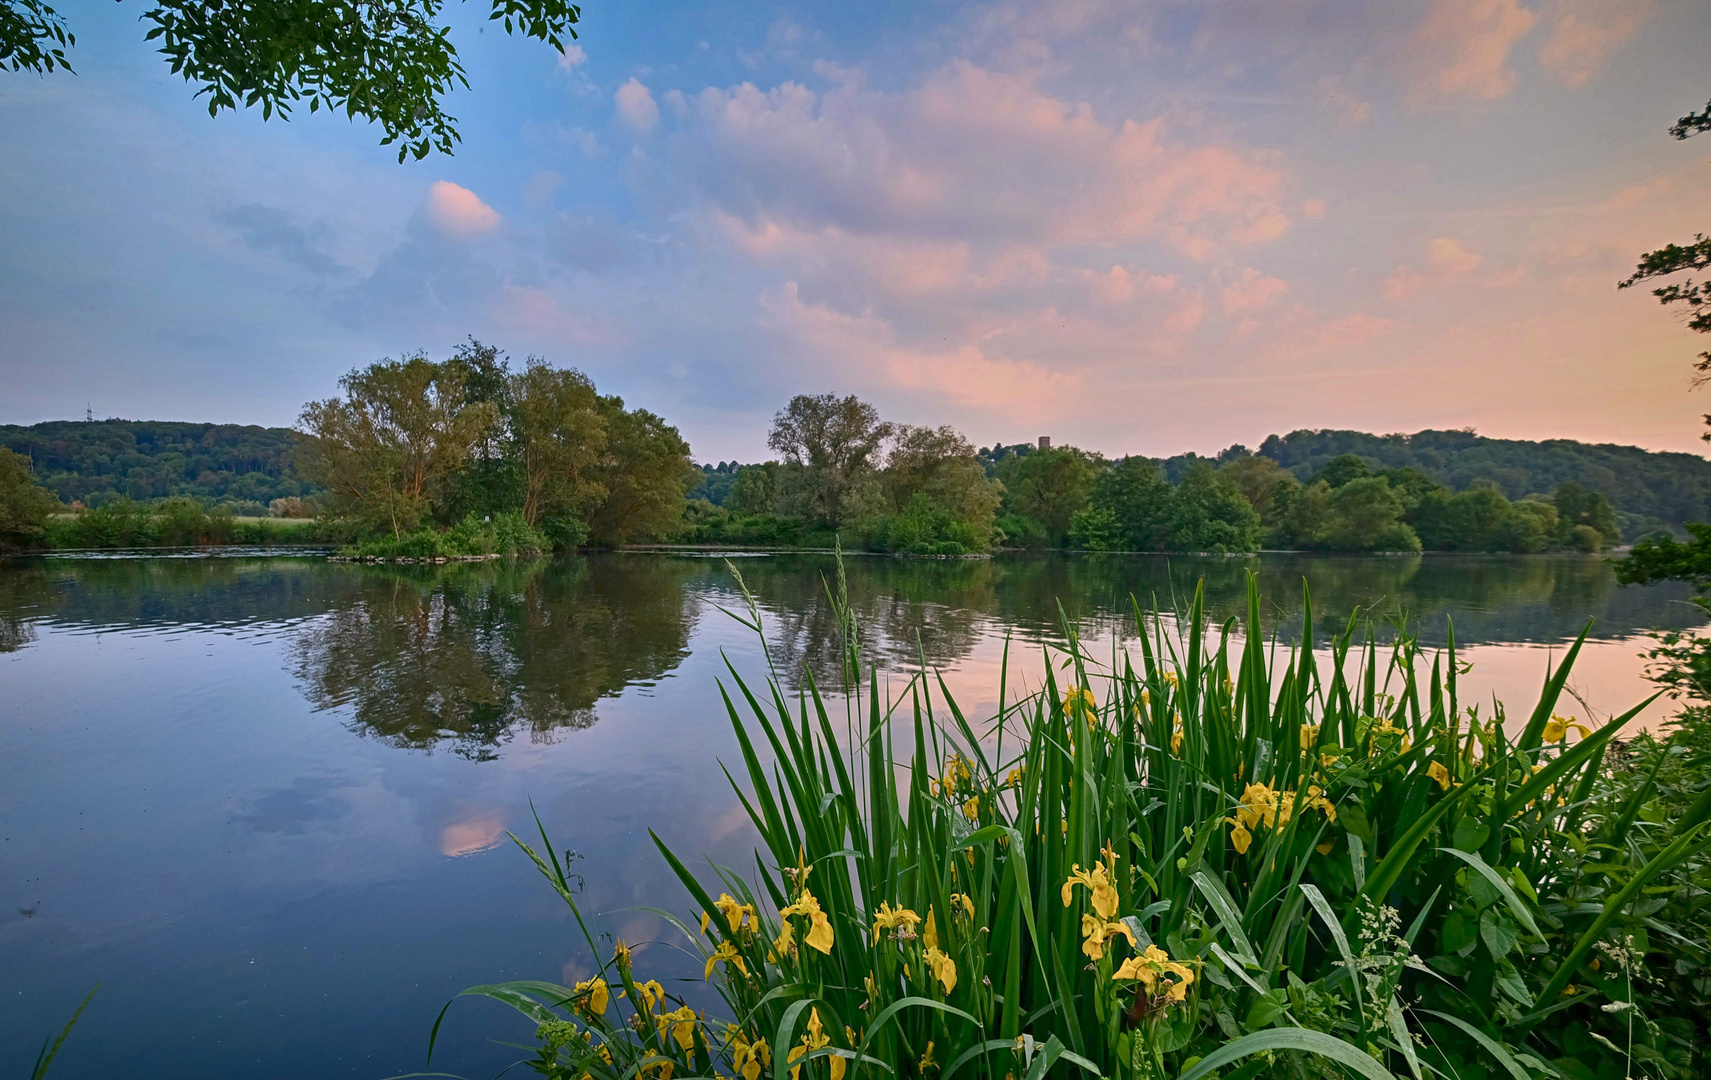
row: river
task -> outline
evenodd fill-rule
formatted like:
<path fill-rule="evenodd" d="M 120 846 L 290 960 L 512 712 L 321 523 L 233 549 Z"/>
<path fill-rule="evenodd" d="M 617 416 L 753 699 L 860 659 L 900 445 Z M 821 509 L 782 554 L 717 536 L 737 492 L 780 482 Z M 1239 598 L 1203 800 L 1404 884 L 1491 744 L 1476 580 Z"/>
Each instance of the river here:
<path fill-rule="evenodd" d="M 576 849 L 595 926 L 637 945 L 637 968 L 692 989 L 701 974 L 643 907 L 689 908 L 647 836 L 652 827 L 686 858 L 752 866 L 752 832 L 716 761 L 737 758 L 717 683 L 767 670 L 757 637 L 728 613 L 748 610 L 724 558 L 627 552 L 531 563 L 384 568 L 227 553 L 222 556 L 57 558 L 0 562 L 0 1046 L 0 1073 L 19 1074 L 95 983 L 103 985 L 54 1066 L 53 1077 L 385 1077 L 422 1068 L 430 1025 L 448 998 L 469 984 L 521 978 L 576 979 L 589 965 L 568 914 L 505 834 L 532 832 L 531 804 L 559 844 Z M 1131 597 L 1166 610 L 1184 606 L 1203 578 L 1208 608 L 1219 620 L 1244 611 L 1247 571 L 1260 572 L 1266 628 L 1288 643 L 1301 633 L 1305 579 L 1318 645 L 1358 607 L 1380 623 L 1406 617 L 1433 646 L 1454 634 L 1463 661 L 1462 702 L 1499 698 L 1524 715 L 1551 659 L 1592 619 L 1569 710 L 1600 718 L 1643 699 L 1646 631 L 1701 623 L 1684 586 L 1619 588 L 1598 558 L 1423 556 L 1384 558 L 1008 557 L 960 562 L 848 556 L 847 590 L 868 650 L 895 691 L 922 662 L 939 669 L 966 714 L 990 714 L 1007 640 L 1014 680 L 1037 681 L 1041 644 L 1059 642 L 1066 617 L 1096 654 L 1133 641 Z M 826 556 L 733 557 L 759 606 L 773 664 L 790 685 L 837 685 L 836 563 Z M 521 1054 L 493 1040 L 527 1040 L 531 1026 L 501 1006 L 471 999 L 447 1014 L 434 1069 L 488 1077 Z"/>

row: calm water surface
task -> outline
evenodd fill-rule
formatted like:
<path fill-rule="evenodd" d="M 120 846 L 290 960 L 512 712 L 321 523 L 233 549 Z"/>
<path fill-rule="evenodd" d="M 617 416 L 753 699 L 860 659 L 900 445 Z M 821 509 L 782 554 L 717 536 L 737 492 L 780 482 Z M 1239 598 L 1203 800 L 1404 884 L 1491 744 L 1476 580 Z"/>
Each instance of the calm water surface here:
<path fill-rule="evenodd" d="M 638 906 L 686 907 L 647 838 L 651 826 L 685 856 L 752 865 L 752 833 L 714 760 L 736 756 L 715 683 L 727 660 L 746 675 L 765 670 L 756 637 L 719 610 L 742 604 L 723 560 L 623 553 L 549 563 L 381 569 L 294 558 L 54 559 L 0 566 L 0 1075 L 23 1074 L 41 1040 L 98 980 L 104 985 L 53 1069 L 56 1077 L 384 1077 L 421 1068 L 432 1018 L 465 985 L 516 978 L 575 979 L 588 968 L 568 915 L 504 835 L 532 827 L 531 801 L 557 841 L 582 853 L 586 903 L 601 929 L 638 943 L 638 965 L 696 997 L 700 970 Z M 1595 619 L 1575 680 L 1585 714 L 1624 710 L 1646 694 L 1640 655 L 1650 628 L 1698 624 L 1681 588 L 1617 589 L 1606 564 L 1592 558 L 1175 559 L 1127 557 L 938 562 L 855 557 L 848 561 L 849 591 L 870 643 L 899 686 L 924 653 L 971 714 L 991 711 L 1006 634 L 1021 674 L 1038 671 L 1037 643 L 1059 640 L 1058 602 L 1098 649 L 1128 636 L 1128 596 L 1184 597 L 1202 575 L 1220 618 L 1241 610 L 1244 570 L 1257 567 L 1267 590 L 1267 618 L 1287 636 L 1300 632 L 1302 578 L 1311 586 L 1316 628 L 1342 622 L 1355 605 L 1417 620 L 1426 641 L 1442 643 L 1449 623 L 1474 668 L 1462 691 L 1530 706 L 1551 653 Z M 838 649 L 823 584 L 829 558 L 743 557 L 781 672 L 815 671 L 834 684 Z M 434 1068 L 489 1077 L 518 1055 L 493 1040 L 527 1039 L 529 1026 L 500 1005 L 467 1000 L 448 1014 Z"/>

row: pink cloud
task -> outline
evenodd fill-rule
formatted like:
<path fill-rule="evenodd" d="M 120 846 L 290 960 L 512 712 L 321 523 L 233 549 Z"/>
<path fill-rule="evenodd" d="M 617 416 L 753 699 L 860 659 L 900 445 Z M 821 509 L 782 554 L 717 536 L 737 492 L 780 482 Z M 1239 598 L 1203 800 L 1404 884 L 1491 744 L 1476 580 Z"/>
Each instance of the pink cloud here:
<path fill-rule="evenodd" d="M 1242 270 L 1236 281 L 1225 287 L 1221 295 L 1221 309 L 1226 316 L 1251 314 L 1264 309 L 1282 298 L 1289 290 L 1288 284 L 1281 279 L 1266 275 L 1251 267 Z"/>
<path fill-rule="evenodd" d="M 644 135 L 652 131 L 659 121 L 659 108 L 647 86 L 632 76 L 614 95 L 614 103 L 619 118 L 634 131 Z"/>
<path fill-rule="evenodd" d="M 1440 277 L 1448 279 L 1458 278 L 1476 270 L 1484 260 L 1482 256 L 1468 250 L 1454 240 L 1440 237 L 1433 239 L 1427 246 L 1427 262 Z"/>
<path fill-rule="evenodd" d="M 1430 287 L 1447 285 L 1472 273 L 1483 264 L 1483 256 L 1466 248 L 1453 239 L 1440 237 L 1427 242 L 1425 271 L 1406 265 L 1400 266 L 1384 280 L 1382 287 L 1385 295 L 1392 300 L 1403 300 L 1417 295 Z"/>
<path fill-rule="evenodd" d="M 1540 51 L 1540 61 L 1572 89 L 1582 86 L 1601 70 L 1607 57 L 1616 49 L 1634 36 L 1651 13 L 1651 0 L 1558 0 L 1551 8 L 1552 28 Z"/>
<path fill-rule="evenodd" d="M 751 85 L 705 90 L 693 99 L 694 124 L 679 148 L 702 178 L 705 193 L 732 213 L 838 225 L 854 231 L 929 232 L 1040 244 L 1099 243 L 1154 237 L 1203 259 L 1224 246 L 1263 243 L 1288 231 L 1287 174 L 1275 155 L 1221 143 L 1187 145 L 1169 137 L 1163 120 L 1104 122 L 1086 102 L 1063 101 L 1039 90 L 1030 76 L 990 71 L 963 60 L 943 66 L 912 91 L 882 92 L 844 84 L 821 93 L 791 82 L 765 92 Z"/>
<path fill-rule="evenodd" d="M 1509 65 L 1511 52 L 1537 21 L 1536 13 L 1520 5 L 1519 0 L 1434 0 L 1425 16 L 1412 32 L 1407 43 L 1410 95 L 1415 102 L 1461 99 L 1483 103 L 1503 97 L 1512 90 L 1517 77 Z"/>
<path fill-rule="evenodd" d="M 475 193 L 452 182 L 441 180 L 431 184 L 424 208 L 429 219 L 443 234 L 456 239 L 468 239 L 493 230 L 501 221 L 500 215 L 480 199 Z"/>

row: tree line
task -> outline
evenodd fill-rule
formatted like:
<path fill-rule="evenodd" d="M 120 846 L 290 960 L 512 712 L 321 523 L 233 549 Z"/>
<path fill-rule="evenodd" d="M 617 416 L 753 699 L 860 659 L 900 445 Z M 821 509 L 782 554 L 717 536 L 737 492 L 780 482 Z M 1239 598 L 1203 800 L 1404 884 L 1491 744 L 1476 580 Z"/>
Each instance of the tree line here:
<path fill-rule="evenodd" d="M 1233 553 L 1260 550 L 1539 552 L 1553 550 L 1597 551 L 1621 541 L 1619 517 L 1608 499 L 1570 479 L 1546 494 L 1511 500 L 1493 483 L 1476 481 L 1459 493 L 1415 467 L 1383 468 L 1356 454 L 1338 455 L 1303 478 L 1266 455 L 1241 451 L 1187 462 L 1173 482 L 1168 462 L 1133 456 L 1115 460 L 1071 446 L 1002 445 L 977 449 L 951 427 L 928 428 L 882 422 L 875 408 L 853 397 L 796 397 L 775 418 L 768 443 L 781 457 L 751 466 L 727 462 L 705 469 L 686 512 L 685 538 L 702 541 L 853 546 L 934 554 L 977 552 L 997 546 L 1043 549 Z"/>
<path fill-rule="evenodd" d="M 206 490 L 257 476 L 306 494 L 272 499 L 272 516 L 316 518 L 296 539 L 367 544 L 378 553 L 425 555 L 610 546 L 643 541 L 849 548 L 945 555 L 986 552 L 995 548 L 1229 552 L 1271 549 L 1358 551 L 1499 551 L 1598 550 L 1659 528 L 1658 519 L 1622 512 L 1594 486 L 1566 478 L 1541 491 L 1531 481 L 1552 473 L 1497 467 L 1494 447 L 1531 447 L 1555 461 L 1571 447 L 1650 460 L 1678 494 L 1691 491 L 1700 458 L 1566 443 L 1511 444 L 1458 432 L 1382 437 L 1336 432 L 1299 432 L 1267 440 L 1256 455 L 1237 445 L 1214 457 L 1108 458 L 1076 447 L 976 446 L 954 429 L 893 423 L 857 397 L 799 395 L 777 414 L 768 435 L 771 461 L 694 466 L 681 435 L 657 415 L 601 393 L 583 373 L 530 358 L 520 366 L 473 339 L 439 362 L 419 353 L 353 370 L 340 381 L 341 395 L 305 405 L 297 430 L 111 422 L 20 427 L 32 457 L 10 454 L 0 472 L 0 532 L 9 546 L 106 546 L 182 542 L 279 541 L 284 534 L 244 523 L 233 511 L 264 512 L 262 505 L 176 494 L 164 500 L 131 499 L 110 489 L 121 466 L 179 483 L 192 468 Z M 68 508 L 58 490 L 87 470 L 86 486 L 109 485 Z M 1384 454 L 1321 452 L 1350 444 L 1386 449 Z M 1402 451 L 1432 467 L 1387 463 Z"/>

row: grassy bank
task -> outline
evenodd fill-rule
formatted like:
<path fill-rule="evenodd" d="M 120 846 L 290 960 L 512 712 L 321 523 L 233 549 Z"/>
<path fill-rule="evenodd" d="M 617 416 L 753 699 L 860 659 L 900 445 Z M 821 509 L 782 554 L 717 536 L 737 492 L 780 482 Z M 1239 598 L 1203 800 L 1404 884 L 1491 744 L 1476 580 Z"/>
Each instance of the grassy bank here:
<path fill-rule="evenodd" d="M 1250 585 L 1247 624 L 1206 625 L 1199 596 L 1177 620 L 1137 613 L 1136 655 L 1089 656 L 1070 628 L 1030 690 L 1005 666 L 993 719 L 966 718 L 932 674 L 917 675 L 890 708 L 839 599 L 847 684 L 830 700 L 811 682 L 791 696 L 775 671 L 756 685 L 732 668 L 722 694 L 735 734 L 735 786 L 762 842 L 754 870 L 693 871 L 671 848 L 669 827 L 655 840 L 692 900 L 659 897 L 719 993 L 722 1015 L 704 1015 L 632 966 L 629 949 L 598 950 L 578 908 L 572 873 L 545 833 L 524 848 L 582 925 L 600 975 L 571 987 L 528 981 L 470 988 L 528 1016 L 538 1044 L 528 1064 L 545 1076 L 601 1080 L 719 1074 L 842 1080 L 846 1076 L 1025 1078 L 1079 1074 L 1193 1080 L 1203 1076 L 1691 1077 L 1705 1075 L 1708 794 L 1703 754 L 1679 742 L 1612 742 L 1637 709 L 1598 725 L 1557 715 L 1579 642 L 1549 675 L 1539 699 L 1511 718 L 1458 700 L 1455 647 L 1430 655 L 1405 635 L 1382 645 L 1354 621 L 1334 635 L 1330 664 L 1264 640 L 1257 587 Z"/>
<path fill-rule="evenodd" d="M 146 506 L 122 500 L 49 519 L 35 546 L 50 549 L 103 549 L 145 547 L 178 547 L 208 545 L 278 545 L 335 543 L 348 540 L 351 531 L 344 523 L 305 518 L 240 517 L 207 508 L 193 499 L 181 498 Z"/>

